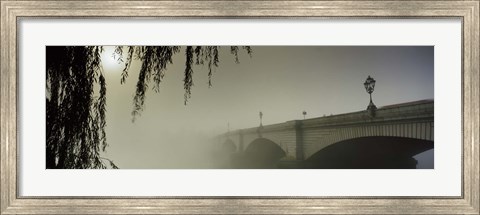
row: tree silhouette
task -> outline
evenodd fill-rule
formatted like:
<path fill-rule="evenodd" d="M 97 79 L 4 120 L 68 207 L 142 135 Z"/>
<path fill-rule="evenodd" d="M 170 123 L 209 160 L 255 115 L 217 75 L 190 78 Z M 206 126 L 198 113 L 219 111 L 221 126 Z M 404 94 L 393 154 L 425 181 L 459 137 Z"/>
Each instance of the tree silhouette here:
<path fill-rule="evenodd" d="M 46 88 L 47 92 L 46 105 L 47 138 L 46 143 L 46 165 L 48 169 L 55 168 L 65 169 L 76 168 L 108 168 L 106 167 L 118 168 L 112 160 L 99 156 L 108 146 L 105 133 L 106 119 L 106 84 L 101 65 L 101 54 L 103 50 L 103 46 L 46 46 Z M 115 52 L 125 64 L 120 80 L 122 84 L 126 81 L 133 59 L 138 60 L 142 63 L 136 86 L 136 91 L 133 99 L 134 103 L 132 114 L 133 119 L 139 115 L 144 108 L 145 94 L 149 88 L 149 84 L 153 81 L 153 90 L 159 93 L 159 86 L 163 79 L 167 66 L 173 62 L 172 58 L 182 50 L 180 46 L 116 46 Z M 212 86 L 212 73 L 219 64 L 219 46 L 186 46 L 185 51 L 185 67 L 183 84 L 185 90 L 184 101 L 186 105 L 191 95 L 191 88 L 193 84 L 193 64 L 208 66 L 209 86 Z M 231 45 L 230 50 L 235 59 L 235 63 L 239 63 L 238 54 L 240 47 Z M 252 49 L 248 46 L 241 46 L 251 57 Z"/>

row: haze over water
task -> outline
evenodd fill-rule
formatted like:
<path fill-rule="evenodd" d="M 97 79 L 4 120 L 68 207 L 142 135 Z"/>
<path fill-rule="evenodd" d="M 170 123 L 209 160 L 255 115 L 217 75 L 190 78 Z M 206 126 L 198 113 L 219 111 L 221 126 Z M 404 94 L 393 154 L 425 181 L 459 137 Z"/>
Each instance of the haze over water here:
<path fill-rule="evenodd" d="M 113 47 L 107 47 L 102 58 L 107 84 L 107 123 L 106 132 L 109 145 L 105 156 L 111 159 L 121 168 L 128 169 L 151 168 L 185 168 L 189 169 L 217 167 L 211 153 L 212 138 L 227 131 L 227 123 L 231 130 L 259 126 L 259 111 L 263 112 L 263 124 L 265 125 L 303 118 L 302 111 L 307 111 L 306 119 L 326 115 L 353 112 L 363 110 L 368 106 L 369 98 L 362 84 L 369 75 L 376 79 L 377 83 L 372 98 L 377 107 L 406 102 L 434 98 L 434 86 L 433 47 L 337 47 L 253 46 L 253 54 L 251 58 L 243 51 L 239 52 L 240 63 L 236 64 L 229 47 L 221 47 L 219 66 L 213 76 L 213 86 L 208 88 L 207 66 L 194 66 L 194 84 L 188 104 L 184 106 L 183 72 L 185 68 L 185 58 L 183 50 L 175 56 L 173 64 L 168 66 L 158 94 L 151 90 L 146 93 L 146 106 L 141 115 L 132 124 L 133 97 L 140 67 L 139 61 L 134 60 L 125 84 L 121 85 L 120 80 L 123 66 L 112 59 Z"/>

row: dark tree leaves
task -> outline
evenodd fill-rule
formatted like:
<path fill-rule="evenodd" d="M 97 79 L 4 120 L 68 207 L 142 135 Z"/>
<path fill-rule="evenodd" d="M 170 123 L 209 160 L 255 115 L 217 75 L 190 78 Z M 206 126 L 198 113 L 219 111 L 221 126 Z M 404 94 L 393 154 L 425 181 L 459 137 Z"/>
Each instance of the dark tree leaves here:
<path fill-rule="evenodd" d="M 47 95 L 46 107 L 47 123 L 47 142 L 46 146 L 47 168 L 59 168 L 63 169 L 72 168 L 107 168 L 100 156 L 100 152 L 105 150 L 107 146 L 105 130 L 106 123 L 105 116 L 106 94 L 106 84 L 101 69 L 100 55 L 104 48 L 97 46 L 86 47 L 80 46 L 64 47 L 50 46 L 46 48 Z M 95 83 L 99 86 L 98 96 L 95 96 Z"/>
<path fill-rule="evenodd" d="M 235 62 L 238 63 L 239 63 L 238 51 L 238 49 L 239 51 L 238 46 L 231 46 L 230 51 L 231 49 L 231 54 L 233 54 L 235 58 Z"/>
<path fill-rule="evenodd" d="M 186 54 L 186 68 L 184 74 L 184 90 L 185 88 L 184 103 L 186 104 L 188 99 L 191 95 L 191 88 L 193 85 L 193 80 L 192 76 L 193 72 L 192 68 L 193 56 L 193 50 L 192 46 L 187 46 L 185 56 Z"/>
<path fill-rule="evenodd" d="M 121 84 L 125 83 L 126 79 L 128 76 L 128 71 L 131 65 L 132 60 L 134 51 L 134 47 L 133 46 L 129 46 L 128 49 L 128 53 L 125 64 L 125 67 L 122 73 L 121 78 Z M 123 59 L 122 58 L 123 51 L 118 51 L 120 52 L 115 52 L 120 56 L 119 59 Z M 117 46 L 116 49 L 117 50 L 123 50 L 121 46 Z"/>
<path fill-rule="evenodd" d="M 142 112 L 145 105 L 146 94 L 149 85 L 153 80 L 153 85 L 152 89 L 156 92 L 160 91 L 160 84 L 165 75 L 165 71 L 168 65 L 173 63 L 173 56 L 181 51 L 180 46 L 129 46 L 125 48 L 128 49 L 125 62 L 125 67 L 122 73 L 121 82 L 123 84 L 128 76 L 128 72 L 133 58 L 141 61 L 141 67 L 136 86 L 136 90 L 133 101 L 134 107 L 132 112 L 133 120 Z M 212 87 L 212 77 L 215 70 L 219 65 L 219 46 L 186 46 L 185 53 L 184 88 L 185 92 L 184 97 L 184 103 L 187 104 L 188 100 L 191 96 L 191 89 L 194 85 L 193 78 L 193 68 L 194 64 L 199 65 L 206 65 L 208 70 L 208 85 Z M 238 56 L 239 46 L 231 46 L 231 52 L 235 57 L 235 61 L 239 64 Z M 125 47 L 119 46 L 114 50 L 122 50 L 114 52 L 121 56 Z M 252 49 L 248 46 L 241 46 L 251 57 Z"/>

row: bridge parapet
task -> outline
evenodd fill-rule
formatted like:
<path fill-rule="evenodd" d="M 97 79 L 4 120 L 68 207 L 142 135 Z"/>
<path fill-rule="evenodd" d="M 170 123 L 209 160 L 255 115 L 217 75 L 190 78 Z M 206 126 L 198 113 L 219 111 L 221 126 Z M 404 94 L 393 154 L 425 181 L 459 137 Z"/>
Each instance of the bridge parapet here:
<path fill-rule="evenodd" d="M 376 110 L 376 117 L 371 117 L 366 110 L 362 111 L 326 116 L 303 120 L 293 120 L 282 123 L 267 125 L 261 127 L 255 127 L 236 130 L 230 133 L 234 135 L 253 133 L 258 133 L 259 129 L 263 132 L 270 132 L 294 129 L 297 125 L 298 121 L 302 121 L 302 127 L 306 128 L 328 126 L 333 126 L 337 125 L 340 126 L 347 125 L 370 122 L 381 122 L 386 120 L 390 121 L 392 120 L 429 119 L 434 116 L 434 100 L 423 100 L 419 101 L 387 106 L 381 107 Z"/>
<path fill-rule="evenodd" d="M 384 121 L 418 119 L 416 120 L 424 119 L 428 119 L 434 117 L 434 104 L 433 100 L 424 100 L 413 102 L 395 105 L 385 106 L 378 109 L 377 108 L 375 117 L 371 117 L 367 111 L 361 111 L 349 113 L 335 115 L 303 120 L 303 128 L 320 127 L 342 126 L 349 125 L 358 124 L 362 124 L 367 122 L 371 123 Z"/>

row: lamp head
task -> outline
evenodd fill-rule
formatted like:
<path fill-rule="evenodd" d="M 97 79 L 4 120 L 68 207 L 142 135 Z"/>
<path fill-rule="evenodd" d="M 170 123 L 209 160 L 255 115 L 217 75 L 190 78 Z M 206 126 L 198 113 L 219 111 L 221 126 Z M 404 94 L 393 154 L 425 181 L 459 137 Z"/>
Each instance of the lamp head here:
<path fill-rule="evenodd" d="M 376 82 L 372 77 L 368 76 L 368 77 L 364 83 L 364 86 L 367 92 L 367 93 L 371 94 L 374 90 L 375 84 Z"/>

